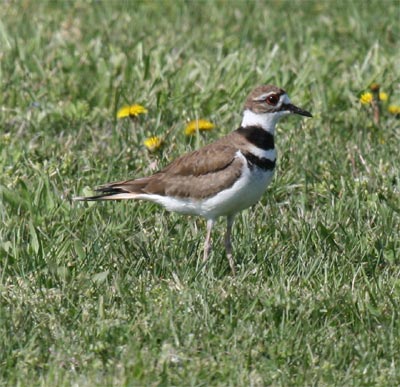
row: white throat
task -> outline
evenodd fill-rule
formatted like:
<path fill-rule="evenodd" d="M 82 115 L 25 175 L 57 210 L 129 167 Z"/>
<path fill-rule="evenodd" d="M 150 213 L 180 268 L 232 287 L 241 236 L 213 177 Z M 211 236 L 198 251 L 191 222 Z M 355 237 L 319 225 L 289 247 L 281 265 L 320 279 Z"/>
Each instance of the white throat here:
<path fill-rule="evenodd" d="M 275 126 L 281 117 L 288 113 L 284 111 L 280 112 L 269 113 L 257 114 L 248 109 L 244 111 L 241 125 L 242 127 L 251 126 L 258 126 L 270 133 L 274 134 L 275 130 Z"/>

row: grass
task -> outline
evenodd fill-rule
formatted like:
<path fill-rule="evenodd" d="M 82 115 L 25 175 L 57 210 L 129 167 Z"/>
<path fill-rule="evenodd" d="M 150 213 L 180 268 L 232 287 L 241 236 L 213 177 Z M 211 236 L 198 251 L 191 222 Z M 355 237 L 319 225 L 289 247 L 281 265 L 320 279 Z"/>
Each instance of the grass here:
<path fill-rule="evenodd" d="M 384 110 L 379 127 L 373 124 L 370 108 L 359 103 L 359 96 L 375 80 L 390 96 L 390 103 L 400 105 L 399 52 L 399 12 L 398 1 L 308 2 L 86 2 L 62 3 L 25 1 L 3 3 L 0 12 L 0 137 L 0 386 L 394 386 L 400 383 L 400 239 L 399 120 Z M 276 178 L 259 204 L 238 216 L 233 230 L 238 276 L 232 279 L 222 244 L 223 221 L 214 230 L 214 252 L 205 268 L 199 267 L 205 228 L 204 220 L 171 214 L 149 203 L 97 203 L 93 205 L 70 203 L 70 198 L 104 182 L 149 174 L 151 162 L 162 166 L 180 154 L 218 138 L 240 122 L 242 101 L 255 84 L 272 83 L 285 88 L 295 104 L 313 112 L 314 119 L 288 118 L 278 128 L 279 165 Z M 116 120 L 116 110 L 127 103 L 142 103 L 150 112 L 136 123 Z M 183 131 L 186 121 L 197 118 L 212 120 L 218 128 L 188 140 Z M 148 154 L 142 142 L 149 135 L 163 135 L 168 132 L 163 150 Z"/>

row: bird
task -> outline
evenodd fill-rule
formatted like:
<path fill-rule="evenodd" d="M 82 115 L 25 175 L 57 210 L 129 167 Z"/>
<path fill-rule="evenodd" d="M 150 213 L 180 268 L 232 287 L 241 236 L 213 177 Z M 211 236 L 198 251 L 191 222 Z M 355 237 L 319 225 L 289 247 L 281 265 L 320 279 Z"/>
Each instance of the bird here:
<path fill-rule="evenodd" d="M 140 199 L 153 202 L 163 206 L 166 210 L 183 214 L 200 216 L 206 219 L 206 236 L 204 244 L 203 259 L 204 264 L 208 259 L 211 251 L 211 231 L 218 217 L 227 217 L 227 226 L 224 238 L 226 254 L 233 277 L 236 273 L 231 237 L 235 214 L 257 203 L 272 180 L 275 171 L 277 155 L 274 140 L 276 123 L 283 117 L 292 114 L 308 117 L 312 117 L 311 113 L 292 104 L 286 92 L 275 85 L 261 85 L 252 90 L 245 101 L 240 127 L 215 141 L 189 153 L 184 154 L 159 171 L 149 176 L 104 184 L 95 189 L 96 196 L 77 197 L 73 200 L 85 201 Z"/>

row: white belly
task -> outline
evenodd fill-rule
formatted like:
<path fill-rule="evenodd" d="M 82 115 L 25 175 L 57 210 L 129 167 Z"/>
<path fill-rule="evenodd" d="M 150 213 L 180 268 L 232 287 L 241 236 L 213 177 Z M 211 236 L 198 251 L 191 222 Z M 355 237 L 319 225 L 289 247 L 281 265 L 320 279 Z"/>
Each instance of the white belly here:
<path fill-rule="evenodd" d="M 243 168 L 243 173 L 237 182 L 231 187 L 222 191 L 215 196 L 204 199 L 176 198 L 166 197 L 158 195 L 138 195 L 137 198 L 141 198 L 153 201 L 165 207 L 167 210 L 175 212 L 202 216 L 208 219 L 215 219 L 221 216 L 226 216 L 234 214 L 254 204 L 259 200 L 272 179 L 274 171 L 264 171 L 257 168 L 250 170 L 246 162 Z"/>
<path fill-rule="evenodd" d="M 273 175 L 273 171 L 264 171 L 257 169 L 250 171 L 246 164 L 246 169 L 239 180 L 230 188 L 221 192 L 214 197 L 209 198 L 202 203 L 201 208 L 202 212 L 201 215 L 207 218 L 212 218 L 229 215 L 233 214 L 251 206 L 258 202 L 272 179 Z"/>

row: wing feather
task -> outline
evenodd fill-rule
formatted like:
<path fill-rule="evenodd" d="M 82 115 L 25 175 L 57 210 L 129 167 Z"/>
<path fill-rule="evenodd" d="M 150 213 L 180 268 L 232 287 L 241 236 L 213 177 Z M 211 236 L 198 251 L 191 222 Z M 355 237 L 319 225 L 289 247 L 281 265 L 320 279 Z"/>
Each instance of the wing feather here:
<path fill-rule="evenodd" d="M 122 181 L 106 184 L 96 189 L 98 195 L 85 199 L 90 200 L 113 199 L 121 199 L 134 198 L 145 194 L 189 198 L 200 199 L 210 197 L 225 188 L 231 187 L 240 176 L 242 172 L 243 159 L 237 156 L 237 148 L 229 135 L 200 149 L 181 156 L 163 169 L 148 177 Z"/>

